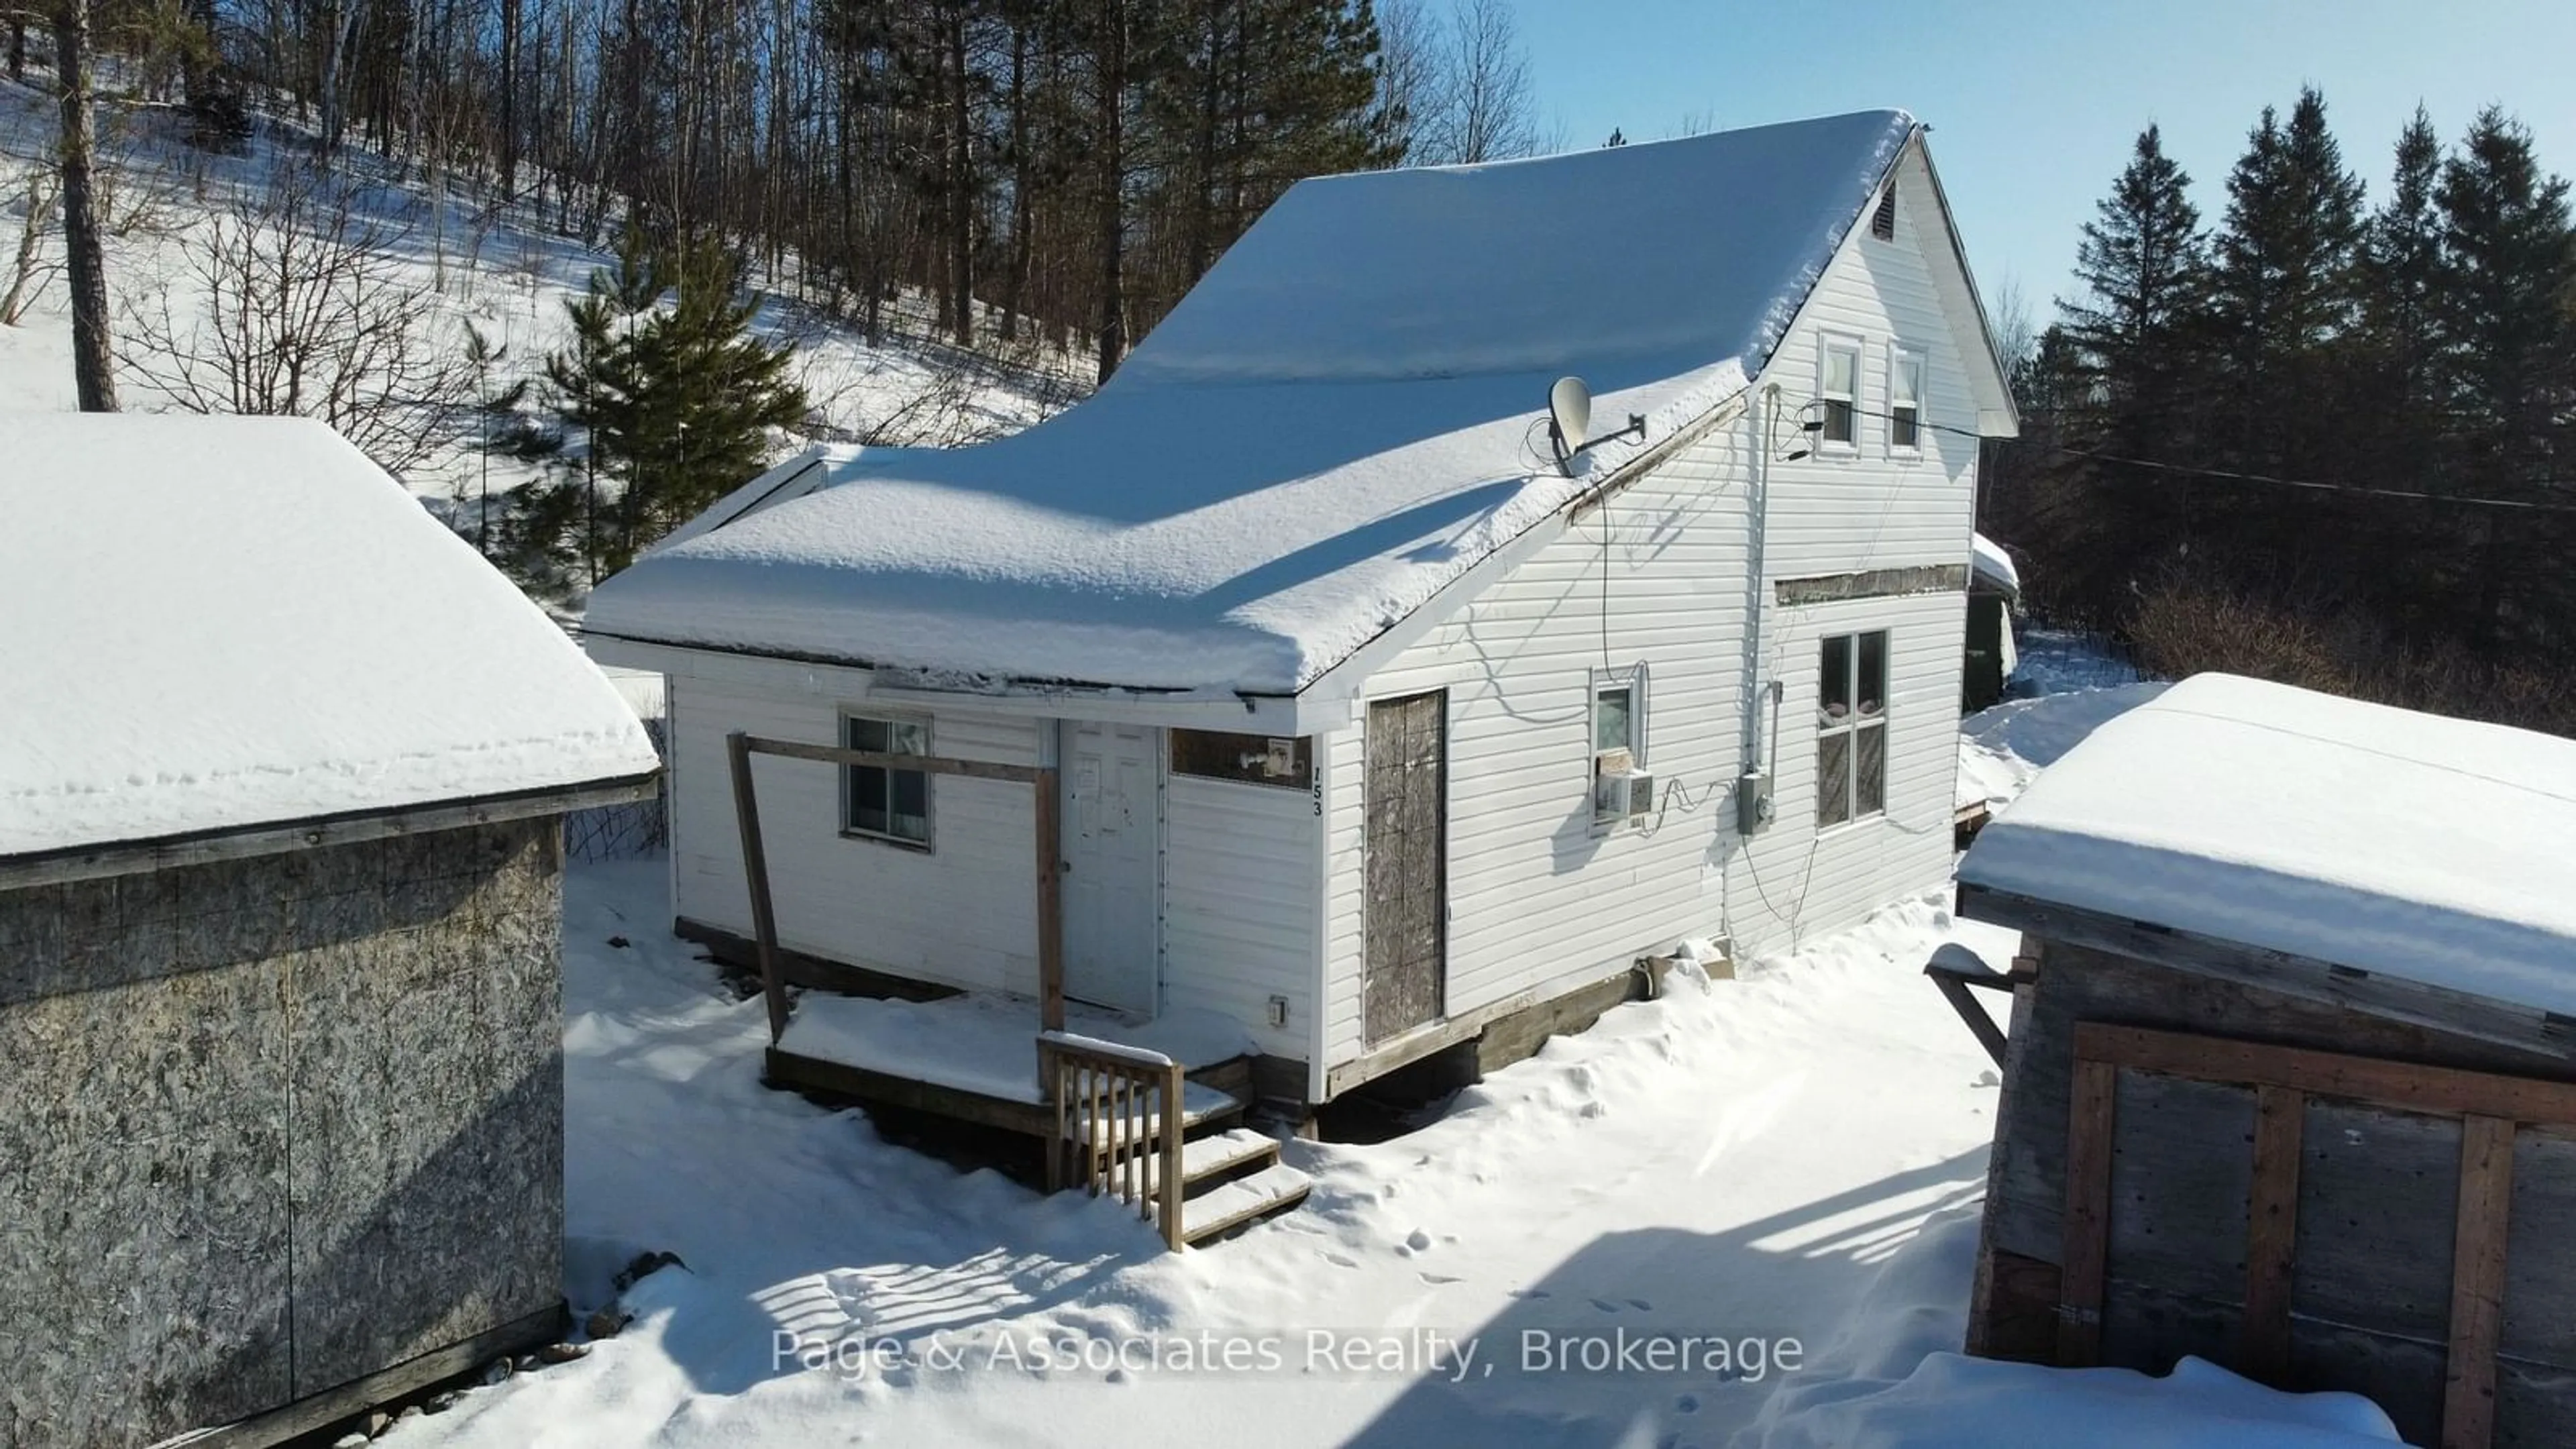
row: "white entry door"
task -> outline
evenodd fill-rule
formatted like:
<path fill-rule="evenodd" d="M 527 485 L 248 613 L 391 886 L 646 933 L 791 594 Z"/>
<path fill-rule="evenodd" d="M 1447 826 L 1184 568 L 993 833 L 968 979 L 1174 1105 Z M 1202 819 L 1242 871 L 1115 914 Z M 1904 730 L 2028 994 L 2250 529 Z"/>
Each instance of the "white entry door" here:
<path fill-rule="evenodd" d="M 1060 725 L 1063 938 L 1065 991 L 1069 998 L 1122 1011 L 1151 1015 L 1157 1008 L 1160 731 L 1147 727 L 1067 721 Z"/>

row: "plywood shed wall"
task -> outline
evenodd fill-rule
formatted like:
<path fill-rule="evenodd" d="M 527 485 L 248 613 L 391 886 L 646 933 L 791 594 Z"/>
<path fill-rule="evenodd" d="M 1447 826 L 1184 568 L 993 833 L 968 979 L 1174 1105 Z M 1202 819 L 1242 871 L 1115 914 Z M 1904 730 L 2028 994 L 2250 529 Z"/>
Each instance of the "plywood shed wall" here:
<path fill-rule="evenodd" d="M 2301 1094 L 2294 1124 L 2262 1124 L 2264 1091 L 2240 1082 L 2201 1081 L 2155 1071 L 2113 1073 L 2097 1362 L 2162 1373 L 2184 1354 L 2198 1355 L 2292 1390 L 2345 1389 L 2373 1397 L 2411 1443 L 2561 1444 L 2576 1421 L 2576 1143 L 2563 1129 L 2524 1123 L 2512 1133 L 2491 1395 L 2482 1402 L 2490 1439 L 2458 1412 L 2449 1381 L 2464 1357 L 2457 1292 L 2462 1268 L 2463 1118 L 2445 1112 L 2401 1111 L 2323 1092 Z M 1988 1356 L 2058 1362 L 2071 1316 L 2061 1308 L 2068 1258 L 2070 1126 L 2079 1024 L 2103 1022 L 2554 1083 L 2576 1082 L 2576 1046 L 2538 1013 L 2108 921 L 2060 928 L 2086 940 L 2026 937 L 2039 971 L 2017 996 L 1989 1185 L 1969 1350 Z M 2264 1135 L 2296 1133 L 2295 1164 L 2258 1171 Z M 2025 905 L 2021 911 L 1980 904 L 1971 891 L 1961 912 L 1993 920 L 2046 910 L 2062 923 L 2081 915 Z M 2269 1344 L 2260 1328 L 2266 1294 L 2286 1296 L 2286 1334 Z M 2287 1272 L 2267 1288 L 2262 1263 Z"/>
<path fill-rule="evenodd" d="M 563 1161 L 559 1011 L 560 815 L 0 891 L 0 1303 L 0 1444 L 133 1445 L 279 1408 L 480 1337 L 509 1346 L 555 1330 L 560 1308 Z"/>

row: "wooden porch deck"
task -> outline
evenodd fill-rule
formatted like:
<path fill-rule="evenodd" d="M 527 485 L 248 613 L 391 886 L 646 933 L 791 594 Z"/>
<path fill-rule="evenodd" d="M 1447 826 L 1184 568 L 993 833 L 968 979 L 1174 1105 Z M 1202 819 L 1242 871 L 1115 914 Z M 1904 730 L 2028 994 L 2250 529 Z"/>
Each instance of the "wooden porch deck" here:
<path fill-rule="evenodd" d="M 773 1082 L 1043 1138 L 1054 1135 L 1057 1119 L 1041 1072 L 1037 1002 L 999 993 L 962 993 L 925 1001 L 807 992 L 795 1003 L 786 1029 L 767 1054 L 767 1075 Z M 1066 1028 L 1089 1038 L 1165 1055 L 1181 1064 L 1188 1079 L 1182 1102 L 1185 1128 L 1240 1115 L 1251 1099 L 1249 1042 L 1222 1023 L 1168 1019 L 1138 1024 L 1069 1004 Z"/>

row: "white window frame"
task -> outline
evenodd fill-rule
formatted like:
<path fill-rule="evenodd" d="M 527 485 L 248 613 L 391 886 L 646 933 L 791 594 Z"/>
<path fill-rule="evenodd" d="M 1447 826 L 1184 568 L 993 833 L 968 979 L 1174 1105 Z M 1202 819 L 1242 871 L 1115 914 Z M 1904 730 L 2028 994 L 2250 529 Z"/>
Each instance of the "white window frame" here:
<path fill-rule="evenodd" d="M 1892 342 L 1888 349 L 1886 428 L 1886 448 L 1889 456 L 1901 460 L 1918 460 L 1924 455 L 1923 436 L 1926 428 L 1924 395 L 1928 385 L 1928 365 L 1923 353 Z M 1912 401 L 1914 442 L 1904 443 L 1897 442 L 1897 425 L 1900 403 L 1897 395 L 1898 381 L 1911 368 L 1915 395 Z"/>
<path fill-rule="evenodd" d="M 923 772 L 887 770 L 887 815 L 890 824 L 894 815 L 892 774 L 922 774 L 923 830 L 919 839 L 899 832 L 861 827 L 856 820 L 855 784 L 858 770 L 881 768 L 844 765 L 838 770 L 840 833 L 846 839 L 864 840 L 924 853 L 932 852 L 936 836 L 935 821 L 936 776 Z M 861 723 L 919 727 L 922 754 L 935 753 L 931 717 L 917 713 L 845 708 L 839 712 L 838 733 L 840 747 L 853 750 L 853 725 Z"/>
<path fill-rule="evenodd" d="M 1858 455 L 1862 431 L 1860 402 L 1865 390 L 1866 340 L 1850 334 L 1828 333 L 1820 334 L 1817 365 L 1818 428 L 1817 454 L 1845 457 Z M 1848 355 L 1852 365 L 1852 384 L 1849 394 L 1834 394 L 1829 388 L 1832 359 L 1838 354 Z M 1839 441 L 1831 436 L 1831 406 L 1839 401 L 1848 407 L 1851 437 Z"/>
<path fill-rule="evenodd" d="M 1587 752 L 1586 791 L 1594 801 L 1594 827 L 1604 830 L 1616 827 L 1628 817 L 1602 813 L 1597 803 L 1602 758 L 1608 751 L 1600 744 L 1600 706 L 1605 695 L 1625 690 L 1628 700 L 1628 750 L 1632 769 L 1647 770 L 1648 669 L 1643 663 L 1617 668 L 1592 668 L 1584 717 Z"/>
<path fill-rule="evenodd" d="M 1815 764 L 1816 826 L 1821 833 L 1885 817 L 1889 761 L 1888 730 L 1892 714 L 1893 630 L 1884 627 L 1853 629 L 1819 635 L 1815 645 L 1819 662 Z M 1822 664 L 1827 647 L 1838 639 L 1844 641 L 1845 693 L 1854 707 L 1840 723 L 1827 722 L 1823 715 L 1826 692 Z M 1844 813 L 1839 820 L 1826 821 L 1824 814 L 1828 785 L 1824 764 L 1824 742 L 1834 737 L 1846 738 L 1842 784 Z M 1880 708 L 1874 717 L 1860 714 L 1862 639 L 1874 635 L 1880 637 Z M 1874 730 L 1879 736 L 1880 760 L 1878 800 L 1868 811 L 1860 809 L 1860 735 Z"/>

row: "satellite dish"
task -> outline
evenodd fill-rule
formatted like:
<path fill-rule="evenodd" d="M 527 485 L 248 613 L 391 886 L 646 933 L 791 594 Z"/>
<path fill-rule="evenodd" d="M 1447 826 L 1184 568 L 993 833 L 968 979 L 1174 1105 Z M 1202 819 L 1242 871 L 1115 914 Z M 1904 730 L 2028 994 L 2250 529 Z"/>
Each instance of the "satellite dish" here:
<path fill-rule="evenodd" d="M 1550 437 L 1560 470 L 1567 477 L 1574 476 L 1571 464 L 1573 456 L 1591 443 L 1602 442 L 1633 434 L 1642 441 L 1645 437 L 1645 417 L 1637 414 L 1630 414 L 1628 426 L 1596 439 L 1590 435 L 1592 396 L 1587 384 L 1579 377 L 1567 376 L 1559 379 L 1550 390 Z"/>
<path fill-rule="evenodd" d="M 1567 376 L 1559 379 L 1551 388 L 1549 397 L 1551 438 L 1561 470 L 1569 462 L 1573 454 L 1580 451 L 1588 440 L 1592 400 L 1589 388 L 1579 377 Z"/>

